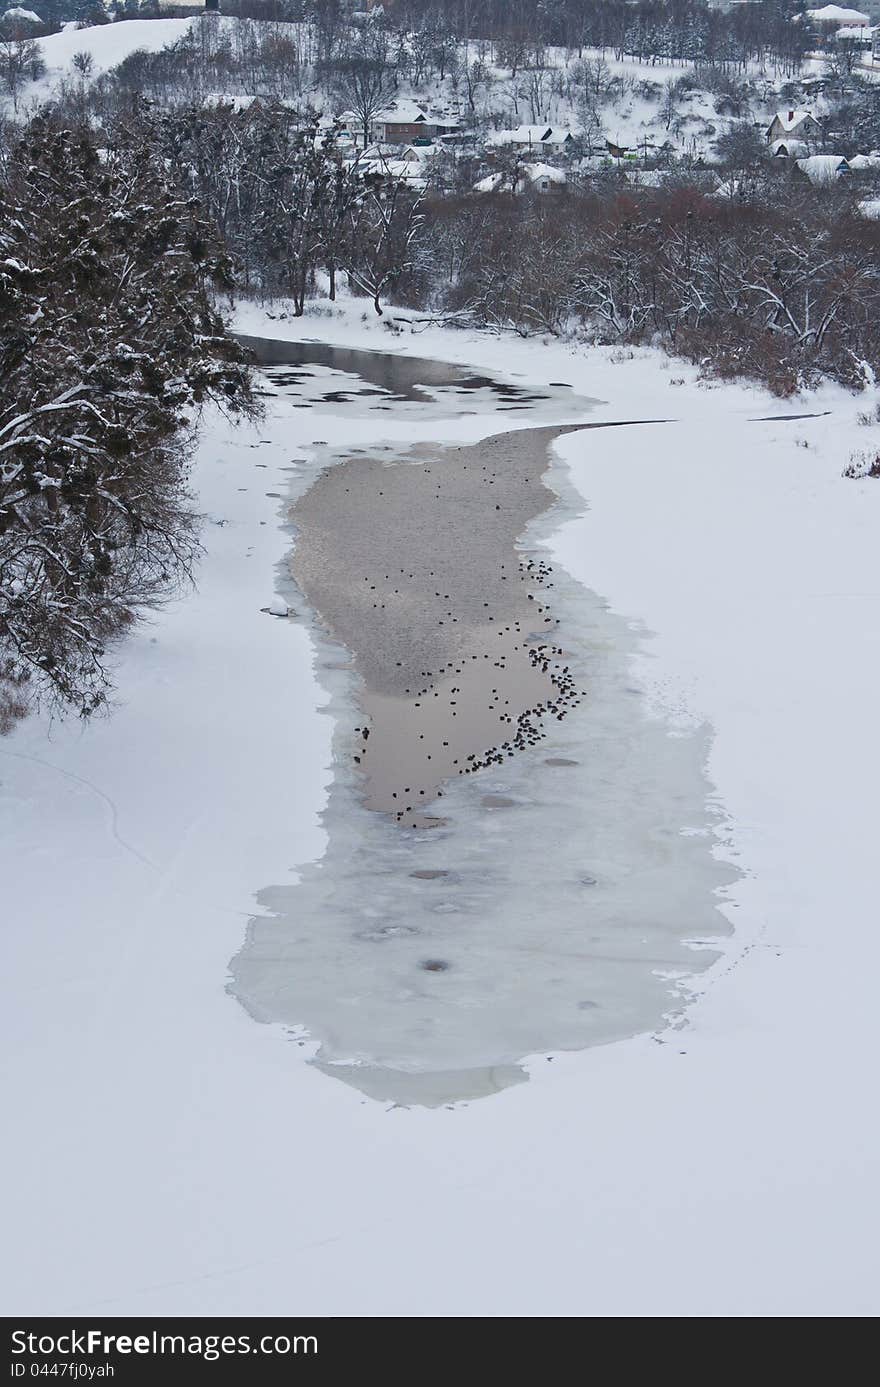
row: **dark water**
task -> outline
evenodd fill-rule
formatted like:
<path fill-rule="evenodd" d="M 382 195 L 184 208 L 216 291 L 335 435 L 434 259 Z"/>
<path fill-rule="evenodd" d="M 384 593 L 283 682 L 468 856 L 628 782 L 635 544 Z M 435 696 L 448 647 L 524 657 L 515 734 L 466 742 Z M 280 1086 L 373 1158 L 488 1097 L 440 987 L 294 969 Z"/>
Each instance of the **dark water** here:
<path fill-rule="evenodd" d="M 491 399 L 497 409 L 518 410 L 557 399 L 557 395 L 572 389 L 562 381 L 540 392 L 506 381 L 500 381 L 446 362 L 379 351 L 346 348 L 313 341 L 284 341 L 240 335 L 239 340 L 253 351 L 267 379 L 286 393 L 302 393 L 306 401 L 345 404 L 362 401 L 374 409 L 387 409 L 393 404 L 436 404 L 438 395 L 447 403 Z M 350 385 L 316 373 L 315 367 L 352 377 Z M 568 411 L 576 407 L 578 397 L 568 393 L 563 397 Z"/>

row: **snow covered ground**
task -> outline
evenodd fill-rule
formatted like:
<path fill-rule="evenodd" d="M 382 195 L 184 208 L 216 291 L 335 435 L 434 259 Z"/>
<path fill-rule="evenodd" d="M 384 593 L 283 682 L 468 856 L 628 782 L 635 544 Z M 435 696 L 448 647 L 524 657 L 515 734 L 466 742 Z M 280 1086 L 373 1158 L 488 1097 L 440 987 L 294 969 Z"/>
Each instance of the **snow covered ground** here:
<path fill-rule="evenodd" d="M 343 313 L 268 323 L 257 309 L 239 313 L 241 328 L 446 358 L 536 385 L 558 380 L 602 401 L 590 419 L 670 418 L 669 424 L 568 434 L 555 446 L 586 506 L 551 539 L 555 560 L 608 601 L 636 638 L 633 678 L 671 729 L 712 728 L 707 773 L 728 823 L 725 852 L 742 871 L 724 908 L 735 931 L 721 961 L 701 976 L 683 1025 L 582 1052 L 533 1057 L 529 1081 L 479 1101 L 431 1110 L 380 1104 L 307 1064 L 315 1046 L 305 1037 L 253 1022 L 223 988 L 258 892 L 320 858 L 332 727 L 304 628 L 260 610 L 284 594 L 282 492 L 305 445 L 345 439 L 342 417 L 276 407 L 255 435 L 209 423 L 194 478 L 207 519 L 200 585 L 120 649 L 118 709 L 89 728 L 30 720 L 0 744 L 5 1064 L 8 1283 L 2 1289 L 6 1313 L 844 1316 L 876 1314 L 877 1176 L 875 801 L 880 768 L 875 696 L 880 664 L 876 538 L 880 482 L 840 478 L 850 452 L 877 444 L 880 429 L 856 422 L 872 402 L 833 388 L 785 403 L 745 386 L 702 386 L 691 369 L 652 353 L 618 354 L 429 329 L 395 335 L 351 305 Z M 431 424 L 441 442 L 498 431 L 489 414 Z M 412 419 L 357 423 L 362 445 L 411 437 Z M 784 421 L 782 416 L 826 410 L 824 417 Z"/>
<path fill-rule="evenodd" d="M 151 20 L 125 20 L 81 29 L 71 22 L 57 33 L 37 40 L 46 70 L 44 77 L 28 89 L 27 96 L 43 100 L 50 95 L 61 78 L 70 79 L 76 76 L 72 61 L 77 53 L 87 53 L 92 59 L 91 79 L 113 69 L 132 53 L 138 50 L 156 52 L 176 42 L 198 21 L 194 18 L 162 18 Z"/>

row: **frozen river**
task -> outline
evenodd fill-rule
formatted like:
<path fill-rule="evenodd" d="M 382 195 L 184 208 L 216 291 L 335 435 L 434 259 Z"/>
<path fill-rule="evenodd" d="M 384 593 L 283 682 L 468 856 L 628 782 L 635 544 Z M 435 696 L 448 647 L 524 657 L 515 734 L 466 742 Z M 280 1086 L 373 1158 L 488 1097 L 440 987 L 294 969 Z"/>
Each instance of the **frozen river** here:
<path fill-rule="evenodd" d="M 876 1036 L 876 699 L 879 659 L 876 481 L 840 477 L 848 452 L 869 446 L 864 399 L 832 387 L 785 407 L 748 385 L 716 385 L 653 352 L 627 354 L 438 329 L 396 334 L 370 322 L 284 321 L 250 305 L 240 325 L 269 336 L 308 330 L 380 352 L 352 358 L 305 343 L 266 376 L 267 418 L 253 429 L 207 414 L 191 478 L 205 544 L 196 587 L 134 629 L 113 657 L 118 695 L 111 715 L 82 725 L 34 715 L 0 740 L 4 1110 L 12 1115 L 4 1159 L 7 1313 L 51 1315 L 781 1316 L 876 1314 L 877 1115 L 871 1102 Z M 502 541 L 533 576 L 517 586 L 545 605 L 581 701 L 498 765 L 445 780 L 427 812 L 446 823 L 415 830 L 364 800 L 386 784 L 360 755 L 365 705 L 405 697 L 387 663 L 392 620 L 342 628 L 347 609 L 316 588 L 310 559 L 330 494 L 384 464 L 382 492 L 403 467 L 445 468 L 424 558 L 447 526 L 453 472 L 475 463 L 489 493 L 488 452 L 495 449 L 547 492 L 514 539 L 512 515 L 485 537 L 475 490 L 459 587 L 436 587 L 463 627 L 472 618 L 470 574 L 486 582 Z M 348 592 L 355 559 L 379 556 L 342 509 L 323 539 Z M 525 624 L 499 573 L 489 600 Z M 382 384 L 374 379 L 398 353 L 414 363 Z M 603 426 L 670 415 L 677 421 L 641 428 Z M 544 459 L 528 460 L 544 429 Z"/>
<path fill-rule="evenodd" d="M 561 382 L 540 391 L 440 363 L 386 353 L 251 340 L 266 368 L 267 390 L 296 407 L 334 418 L 334 442 L 318 440 L 290 465 L 291 563 L 284 579 L 292 609 L 311 634 L 334 725 L 333 779 L 324 818 L 329 847 L 295 885 L 267 883 L 232 972 L 234 994 L 253 1016 L 320 1043 L 315 1064 L 376 1098 L 431 1106 L 480 1096 L 524 1079 L 523 1058 L 560 1049 L 579 1049 L 649 1029 L 683 1004 L 677 981 L 717 956 L 700 942 L 725 932 L 714 893 L 731 874 L 713 859 L 705 735 L 677 736 L 647 714 L 630 672 L 633 632 L 550 558 L 549 538 L 580 507 L 552 450 L 559 433 L 590 426 L 591 402 Z M 458 419 L 478 415 L 485 436 L 465 446 L 442 441 Z M 515 409 L 517 428 L 503 433 L 503 415 Z"/>

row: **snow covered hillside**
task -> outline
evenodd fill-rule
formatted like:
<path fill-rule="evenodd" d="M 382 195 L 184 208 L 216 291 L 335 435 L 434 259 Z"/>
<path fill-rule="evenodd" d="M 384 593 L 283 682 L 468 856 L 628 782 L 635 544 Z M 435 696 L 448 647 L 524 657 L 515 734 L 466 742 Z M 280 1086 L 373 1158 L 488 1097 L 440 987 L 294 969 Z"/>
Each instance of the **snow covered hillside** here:
<path fill-rule="evenodd" d="M 72 61 L 76 54 L 86 54 L 92 59 L 91 78 L 116 68 L 131 53 L 140 49 L 152 52 L 158 51 L 175 42 L 198 21 L 193 18 L 162 18 L 153 20 L 125 20 L 108 24 L 81 28 L 72 23 L 65 26 L 60 32 L 37 40 L 46 68 L 46 75 L 31 93 L 36 98 L 49 96 L 61 80 L 71 80 L 77 75 Z"/>
<path fill-rule="evenodd" d="M 745 102 L 728 94 L 727 87 L 705 85 L 687 63 L 616 58 L 610 50 L 581 49 L 578 55 L 560 48 L 543 49 L 541 68 L 513 72 L 494 61 L 486 45 L 474 45 L 461 59 L 479 64 L 480 76 L 466 95 L 459 75 L 422 81 L 406 72 L 396 81 L 392 104 L 404 108 L 417 101 L 440 107 L 452 116 L 490 128 L 504 129 L 539 121 L 579 134 L 588 133 L 603 151 L 607 142 L 646 156 L 666 147 L 677 154 L 710 161 L 717 137 L 742 120 L 767 123 L 785 97 L 780 94 L 793 75 L 751 62 L 736 71 L 734 84 L 748 92 Z M 26 111 L 57 94 L 62 84 L 87 85 L 137 51 L 158 52 L 188 34 L 203 33 L 209 47 L 218 35 L 243 53 L 252 41 L 253 23 L 229 16 L 129 20 L 83 29 L 69 23 L 62 32 L 36 41 L 47 71 L 23 88 L 17 106 Z M 280 22 L 255 26 L 264 35 L 271 30 L 298 51 L 303 88 L 298 92 L 285 86 L 286 95 L 332 114 L 341 114 L 340 102 L 309 70 L 310 43 L 305 26 Z M 229 95 L 262 91 L 260 77 L 249 70 L 244 85 L 230 78 Z M 814 80 L 825 70 L 825 59 L 806 58 L 801 76 Z M 92 59 L 88 72 L 77 71 L 72 60 L 81 53 Z M 586 72 L 580 93 L 568 80 L 575 69 Z M 822 93 L 815 93 L 812 102 L 818 115 L 825 111 Z"/>

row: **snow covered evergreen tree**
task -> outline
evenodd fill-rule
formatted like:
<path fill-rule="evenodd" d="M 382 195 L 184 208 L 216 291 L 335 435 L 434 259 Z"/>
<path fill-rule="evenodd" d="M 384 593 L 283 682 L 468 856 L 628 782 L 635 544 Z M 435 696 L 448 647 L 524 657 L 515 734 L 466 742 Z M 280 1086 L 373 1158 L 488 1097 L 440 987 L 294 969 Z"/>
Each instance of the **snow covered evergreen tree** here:
<path fill-rule="evenodd" d="M 248 369 L 241 349 L 228 337 L 212 301 L 211 286 L 229 284 L 229 263 L 195 201 L 182 198 L 169 181 L 149 124 L 141 115 L 111 133 L 101 148 L 89 130 L 66 128 L 47 115 L 26 126 L 9 152 L 0 191 L 0 680 L 30 701 L 41 697 L 88 715 L 106 701 L 109 688 L 106 654 L 109 642 L 189 573 L 197 545 L 196 522 L 186 492 L 186 463 L 199 405 L 213 398 L 232 410 L 253 408 Z"/>

